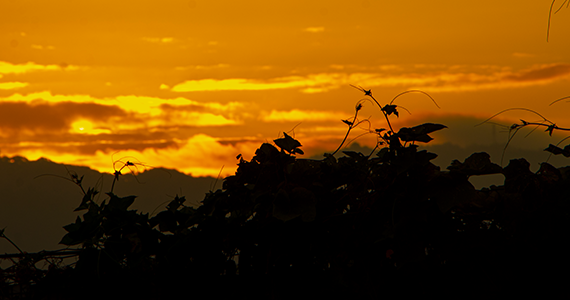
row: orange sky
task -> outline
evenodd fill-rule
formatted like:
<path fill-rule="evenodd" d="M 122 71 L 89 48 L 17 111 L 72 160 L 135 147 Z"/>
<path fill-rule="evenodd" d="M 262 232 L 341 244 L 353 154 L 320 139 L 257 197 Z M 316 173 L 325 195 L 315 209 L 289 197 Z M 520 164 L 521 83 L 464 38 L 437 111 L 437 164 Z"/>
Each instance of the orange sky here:
<path fill-rule="evenodd" d="M 422 94 L 406 94 L 395 102 L 411 111 L 412 115 L 403 112 L 394 125 L 409 126 L 438 121 L 451 127 L 437 134 L 433 143 L 453 143 L 460 146 L 506 141 L 506 132 L 493 136 L 489 126 L 472 126 L 501 110 L 514 107 L 532 108 L 562 127 L 570 127 L 570 103 L 562 102 L 549 106 L 552 101 L 570 95 L 570 10 L 565 7 L 552 16 L 550 38 L 546 43 L 546 30 L 551 1 L 482 1 L 472 2 L 442 1 L 295 1 L 180 1 L 176 0 L 150 1 L 67 0 L 31 1 L 2 1 L 0 11 L 0 155 L 20 155 L 32 160 L 45 157 L 56 162 L 89 166 L 100 171 L 112 172 L 112 160 L 127 156 L 150 166 L 172 168 L 197 176 L 216 176 L 224 165 L 224 176 L 235 172 L 237 153 L 249 160 L 260 143 L 278 138 L 283 131 L 293 134 L 302 144 L 307 157 L 335 149 L 343 137 L 347 126 L 340 120 L 350 118 L 363 94 L 348 85 L 358 85 L 372 90 L 378 100 L 386 104 L 397 94 L 410 89 L 420 89 L 435 98 L 441 110 Z M 366 102 L 362 117 L 371 117 L 372 128 L 387 127 L 378 109 Z M 506 126 L 520 118 L 535 122 L 537 117 L 520 111 L 503 115 Z M 374 146 L 375 137 L 370 134 L 357 140 L 360 144 Z M 546 148 L 526 139 L 521 146 Z M 548 142 L 558 143 L 560 136 Z M 463 131 L 453 131 L 452 124 Z"/>

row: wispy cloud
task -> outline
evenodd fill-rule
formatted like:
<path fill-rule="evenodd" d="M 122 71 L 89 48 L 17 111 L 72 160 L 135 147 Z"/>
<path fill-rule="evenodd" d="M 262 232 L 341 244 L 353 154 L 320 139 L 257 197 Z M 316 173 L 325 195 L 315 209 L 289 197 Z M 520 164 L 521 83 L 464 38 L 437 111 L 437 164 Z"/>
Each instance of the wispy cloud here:
<path fill-rule="evenodd" d="M 339 121 L 347 117 L 346 113 L 339 112 L 317 111 L 305 111 L 297 109 L 295 109 L 288 111 L 281 111 L 273 110 L 269 113 L 263 117 L 263 121 L 268 122 L 307 122 L 330 121 Z"/>
<path fill-rule="evenodd" d="M 538 81 L 551 80 L 562 77 L 568 77 L 570 74 L 570 64 L 553 64 L 549 65 L 544 65 L 538 66 L 516 73 L 511 74 L 504 77 L 505 80 L 513 81 L 518 82 L 527 82 Z"/>
<path fill-rule="evenodd" d="M 8 90 L 11 89 L 17 89 L 25 87 L 29 85 L 29 83 L 21 82 L 0 82 L 0 89 Z"/>
<path fill-rule="evenodd" d="M 312 33 L 317 33 L 322 32 L 326 29 L 323 27 L 308 27 L 304 29 L 304 31 Z"/>
<path fill-rule="evenodd" d="M 80 68 L 78 66 L 68 65 L 44 65 L 38 64 L 31 62 L 24 64 L 14 64 L 6 62 L 0 61 L 0 74 L 18 74 L 36 71 L 48 71 L 71 70 L 76 70 Z"/>
<path fill-rule="evenodd" d="M 183 66 L 179 66 L 174 69 L 178 71 L 197 70 L 210 70 L 214 69 L 227 68 L 231 65 L 219 63 L 221 64 L 207 65 L 203 65 Z"/>
<path fill-rule="evenodd" d="M 113 105 L 120 106 L 123 110 L 135 113 L 143 114 L 147 113 L 154 114 L 161 114 L 162 110 L 161 106 L 165 105 L 186 107 L 191 106 L 212 109 L 210 110 L 228 111 L 237 110 L 246 104 L 235 102 L 231 102 L 223 104 L 214 102 L 198 102 L 183 97 L 171 98 L 163 98 L 146 96 L 126 95 L 107 98 L 99 98 L 88 95 L 75 94 L 69 95 L 62 95 L 58 94 L 54 95 L 49 91 L 43 91 L 41 92 L 25 94 L 16 93 L 9 96 L 0 98 L 0 100 L 30 103 L 39 103 L 44 102 L 53 104 L 56 103 L 66 103 L 70 102 L 79 103 L 93 103 L 101 105 Z"/>
<path fill-rule="evenodd" d="M 55 48 L 54 46 L 50 46 L 36 45 L 35 44 L 31 45 L 32 50 L 33 49 L 40 50 L 48 49 L 46 50 L 54 50 Z"/>
<path fill-rule="evenodd" d="M 173 87 L 171 91 L 178 92 L 218 91 L 237 90 L 264 90 L 283 89 L 298 88 L 307 93 L 322 92 L 330 90 L 328 89 L 338 88 L 340 84 L 345 83 L 350 75 L 339 73 L 322 73 L 320 74 L 311 74 L 304 76 L 294 76 L 282 77 L 271 79 L 247 79 L 243 78 L 221 79 L 212 79 L 190 80 L 179 84 Z"/>
<path fill-rule="evenodd" d="M 170 37 L 161 37 L 163 38 L 157 37 L 143 37 L 142 40 L 146 42 L 155 43 L 164 43 L 164 44 L 168 43 L 172 43 L 174 40 L 174 38 Z"/>
<path fill-rule="evenodd" d="M 186 81 L 173 87 L 171 91 L 178 92 L 216 91 L 233 90 L 265 90 L 276 89 L 293 88 L 305 85 L 303 78 L 299 77 L 295 78 L 279 78 L 271 82 L 259 80 L 245 79 L 237 78 L 216 80 L 218 79 L 206 79 Z"/>
<path fill-rule="evenodd" d="M 428 91 L 449 92 L 455 92 L 477 90 L 514 88 L 545 84 L 556 81 L 570 78 L 570 64 L 551 64 L 547 65 L 538 65 L 527 69 L 519 70 L 497 66 L 454 66 L 420 65 L 409 68 L 399 68 L 392 66 L 378 67 L 367 72 L 350 72 L 351 66 L 334 65 L 330 67 L 341 72 L 324 73 L 279 77 L 268 79 L 239 78 L 221 79 L 207 79 L 189 80 L 173 86 L 171 90 L 177 92 L 232 91 L 238 91 L 243 90 L 254 91 L 284 89 L 296 89 L 304 93 L 320 93 L 329 91 L 352 84 L 358 84 L 365 87 L 384 87 L 401 86 L 405 88 L 415 88 Z"/>

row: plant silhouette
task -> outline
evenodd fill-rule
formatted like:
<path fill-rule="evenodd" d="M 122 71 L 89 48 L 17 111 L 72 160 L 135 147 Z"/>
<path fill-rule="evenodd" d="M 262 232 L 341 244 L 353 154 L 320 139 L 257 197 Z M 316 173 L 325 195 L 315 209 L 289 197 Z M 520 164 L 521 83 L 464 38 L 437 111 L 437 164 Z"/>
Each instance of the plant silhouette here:
<path fill-rule="evenodd" d="M 380 106 L 390 128 L 374 130 L 384 142 L 374 156 L 346 150 L 341 158 L 326 153 L 322 159 L 302 159 L 295 156 L 303 153 L 301 142 L 286 134 L 270 143 L 263 143 L 249 162 L 238 154 L 238 168 L 235 174 L 224 179 L 222 189 L 208 192 L 199 207 L 186 206 L 184 197 L 176 196 L 154 217 L 129 209 L 137 196 L 119 196 L 109 192 L 100 204 L 93 201 L 98 189 L 82 187 L 81 177 L 74 175 L 71 181 L 80 186 L 84 195 L 76 210 L 84 213 L 64 228 L 67 232 L 60 241 L 64 245 L 75 248 L 76 263 L 64 266 L 54 263 L 51 272 L 39 273 L 32 264 L 47 257 L 19 253 L 9 257 L 0 255 L 2 259 L 20 258 L 14 268 L 0 270 L 1 297 L 10 297 L 10 286 L 28 284 L 35 296 L 69 298 L 85 297 L 94 299 L 110 295 L 130 298 L 161 299 L 172 297 L 246 297 L 258 299 L 285 299 L 300 296 L 325 298 L 436 297 L 481 298 L 504 291 L 515 292 L 519 283 L 526 287 L 525 292 L 543 286 L 536 283 L 538 273 L 542 279 L 560 275 L 559 268 L 569 267 L 564 237 L 570 228 L 570 206 L 567 200 L 570 195 L 570 169 L 543 164 L 538 172 L 532 173 L 525 159 L 513 160 L 504 168 L 491 162 L 488 153 L 474 153 L 462 162 L 456 160 L 444 171 L 430 162 L 438 155 L 419 149 L 415 142 L 429 143 L 432 139 L 430 133 L 443 129 L 445 125 L 429 123 L 393 130 L 388 117 L 398 115 L 393 99 L 388 105 Z M 476 190 L 469 181 L 469 177 L 502 173 L 505 177 L 504 185 Z M 356 116 L 345 122 L 350 128 L 358 123 Z M 366 97 L 372 97 L 372 91 L 362 89 Z M 128 160 L 118 172 L 131 166 Z M 516 280 L 517 285 L 512 285 L 504 279 Z M 540 290 L 543 297 L 551 290 Z"/>
<path fill-rule="evenodd" d="M 514 137 L 520 130 L 528 126 L 534 126 L 533 130 L 527 134 L 527 136 L 540 127 L 546 127 L 545 131 L 551 136 L 555 130 L 562 131 L 570 131 L 570 128 L 559 127 L 557 124 L 549 120 L 539 113 L 533 110 L 525 108 L 509 108 L 497 113 L 484 121 L 474 126 L 478 126 L 487 123 L 498 115 L 511 111 L 525 111 L 533 113 L 542 119 L 540 122 L 531 122 L 521 119 L 519 123 L 512 124 L 509 128 L 509 134 L 501 158 L 501 163 L 502 165 L 506 150 Z M 557 147 L 564 141 L 570 137 L 570 135 L 560 141 L 555 145 L 551 144 L 544 150 L 552 154 L 557 155 L 561 154 L 566 157 L 570 157 L 570 144 L 563 148 Z M 556 100 L 550 103 L 550 106 L 560 101 L 565 100 L 570 98 L 570 95 Z"/>
<path fill-rule="evenodd" d="M 553 0 L 550 7 L 549 12 L 548 18 L 547 35 L 547 43 L 549 40 L 550 30 L 550 26 L 553 12 L 554 6 L 556 2 L 556 0 Z M 554 11 L 554 14 L 558 13 L 564 6 L 565 4 L 567 9 L 570 5 L 570 1 L 568 0 L 564 0 L 564 1 L 556 11 Z"/>

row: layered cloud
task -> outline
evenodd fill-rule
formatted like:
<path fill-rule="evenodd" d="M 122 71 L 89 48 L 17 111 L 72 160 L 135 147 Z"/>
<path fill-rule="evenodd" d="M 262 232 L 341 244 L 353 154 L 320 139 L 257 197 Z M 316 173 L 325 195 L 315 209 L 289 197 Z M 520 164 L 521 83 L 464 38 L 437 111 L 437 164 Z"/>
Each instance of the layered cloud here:
<path fill-rule="evenodd" d="M 300 122 L 323 121 L 339 121 L 347 117 L 346 113 L 339 112 L 319 111 L 305 111 L 297 109 L 292 109 L 294 110 L 284 111 L 273 110 L 262 117 L 262 120 L 266 122 Z"/>
<path fill-rule="evenodd" d="M 344 72 L 322 73 L 309 74 L 302 76 L 291 76 L 266 79 L 233 78 L 225 79 L 204 79 L 190 80 L 177 84 L 171 90 L 175 92 L 236 91 L 253 91 L 287 89 L 297 89 L 304 93 L 318 93 L 327 92 L 351 84 L 357 83 L 362 86 L 371 87 L 386 87 L 399 86 L 422 89 L 427 91 L 448 92 L 480 90 L 512 88 L 547 84 L 557 80 L 570 80 L 570 64 L 559 64 L 535 65 L 527 69 L 519 70 L 497 66 L 457 66 L 419 65 L 408 68 L 385 68 L 379 67 L 375 73 L 373 69 L 365 73 L 361 71 L 349 72 L 355 67 L 338 65 L 330 67 Z"/>
<path fill-rule="evenodd" d="M 165 37 L 161 38 L 157 37 L 143 37 L 142 40 L 146 42 L 155 43 L 172 43 L 174 40 L 174 38 L 170 37 Z"/>
<path fill-rule="evenodd" d="M 31 160 L 35 160 L 47 156 L 50 160 L 60 163 L 75 165 L 85 165 L 102 172 L 111 173 L 122 166 L 120 161 L 124 162 L 128 161 L 135 162 L 138 168 L 132 168 L 134 172 L 155 167 L 165 167 L 173 168 L 194 176 L 215 176 L 220 173 L 224 177 L 233 174 L 238 160 L 235 160 L 236 153 L 243 153 L 250 159 L 259 143 L 245 142 L 234 144 L 223 143 L 218 139 L 202 134 L 198 134 L 187 139 L 174 142 L 159 144 L 149 144 L 143 148 L 135 148 L 131 146 L 125 149 L 115 150 L 106 149 L 98 145 L 99 149 L 94 153 L 88 153 L 65 151 L 61 148 L 73 149 L 82 146 L 71 143 L 62 144 L 60 148 L 46 146 L 42 144 L 34 144 L 21 145 L 17 153 Z M 8 151 L 3 151 L 4 154 L 12 154 Z M 233 157 L 233 163 L 228 164 Z"/>
<path fill-rule="evenodd" d="M 8 62 L 0 61 L 0 74 L 21 74 L 30 72 L 41 71 L 59 71 L 64 69 L 67 70 L 77 70 L 79 67 L 71 65 L 54 65 L 56 64 L 45 65 L 37 64 L 33 62 L 28 62 L 24 64 L 13 64 Z"/>
<path fill-rule="evenodd" d="M 237 103 L 200 103 L 183 98 L 164 99 L 155 97 L 123 96 L 112 98 L 98 98 L 87 95 L 52 95 L 49 91 L 24 95 L 16 94 L 0 99 L 0 150 L 3 154 L 24 155 L 31 158 L 44 155 L 59 162 L 72 162 L 85 161 L 93 162 L 103 156 L 118 151 L 125 151 L 132 154 L 150 153 L 162 149 L 174 152 L 193 144 L 192 139 L 202 130 L 210 128 L 236 126 L 241 123 L 231 118 L 242 105 Z M 94 167 L 101 164 L 93 163 Z"/>
<path fill-rule="evenodd" d="M 29 83 L 21 82 L 0 82 L 0 89 L 6 90 L 13 89 L 17 89 L 25 87 L 29 85 Z"/>

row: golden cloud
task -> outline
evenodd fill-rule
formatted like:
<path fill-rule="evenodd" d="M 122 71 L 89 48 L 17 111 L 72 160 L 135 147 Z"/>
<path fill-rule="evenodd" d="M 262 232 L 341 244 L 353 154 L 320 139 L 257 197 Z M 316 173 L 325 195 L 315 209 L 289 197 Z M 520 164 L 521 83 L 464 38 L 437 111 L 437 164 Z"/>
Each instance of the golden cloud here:
<path fill-rule="evenodd" d="M 307 27 L 309 28 L 305 28 L 304 31 L 312 33 L 317 33 L 322 32 L 326 29 L 323 27 Z"/>
<path fill-rule="evenodd" d="M 152 147 L 156 138 L 149 135 L 167 133 L 161 139 L 172 140 L 173 136 L 183 136 L 200 128 L 208 128 L 224 126 L 235 126 L 243 123 L 234 119 L 234 115 L 239 118 L 240 112 L 235 112 L 242 104 L 233 102 L 228 104 L 212 103 L 201 104 L 184 98 L 166 99 L 151 97 L 128 96 L 100 99 L 85 95 L 52 95 L 49 91 L 25 95 L 17 94 L 0 99 L 0 125 L 3 139 L 2 149 L 10 148 L 20 141 L 31 141 L 44 143 L 44 147 L 53 141 L 66 142 L 84 141 L 87 148 L 102 147 L 101 140 L 111 140 L 116 144 L 105 148 L 125 148 L 119 144 L 123 141 L 140 144 L 150 141 L 146 147 Z M 78 149 L 55 147 L 63 151 L 74 152 Z M 176 133 L 183 128 L 184 134 Z"/>
<path fill-rule="evenodd" d="M 4 83 L 0 83 L 0 89 L 8 90 L 9 89 L 16 89 L 25 87 L 29 85 L 29 83 L 21 82 L 2 82 Z"/>
<path fill-rule="evenodd" d="M 268 122 L 302 122 L 307 121 L 311 122 L 326 121 L 339 121 L 347 117 L 346 113 L 337 112 L 319 111 L 304 111 L 295 109 L 288 111 L 281 111 L 273 110 L 268 114 L 263 117 L 263 121 Z"/>
<path fill-rule="evenodd" d="M 216 91 L 239 90 L 269 90 L 278 89 L 301 88 L 304 92 L 327 91 L 330 89 L 339 87 L 341 82 L 346 82 L 347 75 L 340 73 L 322 73 L 320 74 L 312 74 L 305 76 L 293 76 L 276 78 L 267 80 L 238 78 L 226 79 L 212 79 L 190 80 L 179 84 L 173 87 L 171 91 L 178 92 Z"/>
<path fill-rule="evenodd" d="M 188 80 L 173 87 L 172 92 L 195 92 L 202 91 L 255 90 L 298 89 L 304 93 L 321 93 L 352 84 L 357 84 L 367 88 L 376 87 L 403 86 L 407 88 L 416 88 L 442 92 L 461 91 L 484 89 L 499 89 L 543 84 L 570 77 L 570 64 L 555 64 L 553 65 L 540 65 L 526 70 L 516 71 L 496 66 L 481 67 L 455 66 L 420 65 L 413 67 L 425 69 L 421 73 L 405 72 L 400 69 L 388 68 L 380 68 L 381 72 L 331 73 L 320 73 L 297 76 L 281 77 L 270 79 L 248 79 L 244 78 Z M 339 66 L 334 66 L 338 70 L 344 70 Z"/>
<path fill-rule="evenodd" d="M 155 37 L 143 37 L 142 40 L 146 42 L 155 43 L 170 43 L 174 41 L 174 38 L 170 37 L 165 37 L 161 38 Z"/>
<path fill-rule="evenodd" d="M 76 70 L 80 68 L 72 65 L 44 65 L 36 64 L 32 62 L 29 62 L 25 64 L 13 64 L 6 62 L 0 61 L 0 74 L 18 74 L 36 71 L 57 71 L 65 69 L 66 70 Z"/>
<path fill-rule="evenodd" d="M 70 95 L 54 95 L 49 91 L 43 91 L 24 95 L 17 93 L 10 96 L 0 98 L 2 100 L 7 101 L 31 103 L 36 103 L 43 102 L 52 104 L 57 103 L 71 102 L 76 103 L 92 103 L 109 106 L 117 106 L 124 110 L 134 113 L 141 114 L 146 114 L 159 115 L 163 113 L 161 106 L 165 105 L 183 107 L 191 106 L 208 108 L 213 110 L 222 111 L 230 111 L 237 110 L 246 104 L 236 102 L 232 102 L 225 104 L 210 102 L 202 103 L 182 97 L 172 98 L 163 98 L 131 95 L 119 96 L 111 98 L 98 98 L 87 95 L 76 94 Z"/>
<path fill-rule="evenodd" d="M 256 142 L 245 142 L 233 144 L 223 144 L 217 139 L 200 133 L 186 140 L 180 141 L 177 145 L 161 148 L 147 148 L 139 150 L 127 150 L 118 152 L 113 150 L 106 151 L 100 150 L 92 155 L 62 152 L 55 149 L 32 147 L 21 149 L 15 154 L 8 151 L 3 151 L 3 155 L 20 155 L 32 160 L 36 160 L 42 157 L 46 157 L 55 162 L 69 164 L 87 165 L 100 172 L 113 173 L 112 159 L 118 160 L 122 157 L 130 157 L 129 161 L 136 161 L 148 167 L 160 167 L 173 168 L 194 176 L 217 176 L 223 168 L 221 175 L 225 177 L 234 174 L 237 167 L 238 161 L 234 158 L 241 153 L 247 156 L 251 156 L 260 144 Z"/>

